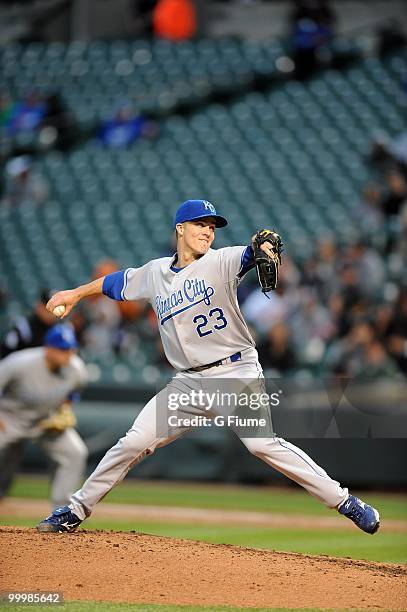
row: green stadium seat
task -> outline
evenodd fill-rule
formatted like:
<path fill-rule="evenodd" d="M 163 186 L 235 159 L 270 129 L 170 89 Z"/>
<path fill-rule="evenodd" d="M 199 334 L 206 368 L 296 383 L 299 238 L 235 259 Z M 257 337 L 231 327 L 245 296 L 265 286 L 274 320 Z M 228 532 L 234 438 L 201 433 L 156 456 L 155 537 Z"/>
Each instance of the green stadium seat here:
<path fill-rule="evenodd" d="M 358 203 L 361 189 L 370 177 L 364 158 L 376 129 L 395 135 L 405 127 L 406 96 L 400 86 L 400 76 L 406 74 L 407 62 L 403 53 L 381 60 L 369 57 L 343 72 L 327 71 L 304 83 L 294 81 L 281 84 L 270 91 L 242 94 L 231 104 L 212 104 L 186 116 L 170 116 L 161 120 L 160 137 L 153 142 L 140 141 L 129 151 L 106 150 L 91 140 L 70 153 L 45 153 L 38 166 L 50 185 L 50 199 L 42 206 L 10 210 L 0 207 L 0 278 L 6 276 L 14 295 L 25 304 L 48 277 L 55 286 L 87 278 L 98 261 L 109 256 L 120 260 L 120 265 L 138 265 L 155 256 L 169 243 L 174 206 L 190 196 L 210 198 L 230 220 L 230 226 L 217 241 L 246 243 L 251 231 L 277 220 L 290 252 L 297 257 L 306 256 L 310 233 L 317 237 L 336 226 L 341 239 L 364 229 L 351 227 L 350 212 Z M 25 93 L 29 72 L 46 88 L 49 82 L 61 82 L 64 99 L 83 126 L 90 126 L 111 115 L 133 87 L 137 101 L 146 110 L 168 111 L 181 102 L 199 101 L 229 82 L 246 82 L 255 75 L 274 70 L 274 60 L 282 49 L 264 42 L 216 41 L 205 39 L 174 45 L 165 41 L 127 41 L 38 45 L 8 45 L 0 51 L 3 67 L 2 82 L 12 92 Z M 131 363 L 124 360 L 111 380 L 126 377 Z M 28 278 L 33 279 L 28 296 L 24 290 Z"/>

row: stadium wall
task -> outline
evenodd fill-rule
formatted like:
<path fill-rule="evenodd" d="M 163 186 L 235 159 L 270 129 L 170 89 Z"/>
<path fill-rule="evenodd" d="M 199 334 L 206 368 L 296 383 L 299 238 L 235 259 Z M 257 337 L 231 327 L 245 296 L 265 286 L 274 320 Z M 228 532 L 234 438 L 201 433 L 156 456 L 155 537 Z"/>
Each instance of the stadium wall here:
<path fill-rule="evenodd" d="M 399 435 L 396 430 L 391 437 L 367 437 L 380 434 L 365 429 L 366 420 L 361 428 L 361 416 L 356 413 L 347 417 L 345 437 L 331 427 L 318 437 L 286 437 L 311 455 L 334 478 L 351 487 L 393 489 L 407 486 L 407 439 L 405 430 L 406 420 L 404 415 L 399 422 Z M 146 479 L 159 479 L 254 483 L 268 484 L 275 483 L 294 486 L 285 478 L 248 453 L 230 429 L 222 427 L 195 428 L 181 439 L 157 452 L 130 472 L 131 477 Z M 143 404 L 94 402 L 82 402 L 77 410 L 79 431 L 90 449 L 89 474 L 105 453 L 127 430 L 142 407 Z M 278 424 L 280 430 L 293 431 L 293 421 L 309 424 L 315 421 L 315 407 L 309 407 L 293 412 L 273 409 L 274 422 Z M 46 460 L 37 447 L 30 446 L 25 458 L 24 468 L 33 472 L 44 470 Z M 401 414 L 402 406 L 391 408 L 387 405 L 383 407 L 382 414 L 392 411 L 393 415 Z M 319 413 L 321 422 L 331 418 L 331 408 Z"/>

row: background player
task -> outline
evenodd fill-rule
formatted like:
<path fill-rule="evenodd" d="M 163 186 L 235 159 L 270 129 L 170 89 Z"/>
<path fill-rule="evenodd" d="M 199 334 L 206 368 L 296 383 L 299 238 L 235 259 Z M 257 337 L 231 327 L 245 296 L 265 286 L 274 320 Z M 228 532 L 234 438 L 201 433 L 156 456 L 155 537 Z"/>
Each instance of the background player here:
<path fill-rule="evenodd" d="M 191 401 L 177 410 L 178 421 L 171 428 L 166 417 L 170 396 L 191 395 L 192 390 L 202 389 L 207 396 L 215 389 L 226 385 L 238 392 L 249 387 L 250 393 L 264 393 L 264 380 L 254 343 L 239 308 L 236 295 L 238 285 L 247 271 L 254 267 L 255 263 L 252 245 L 211 249 L 216 228 L 227 225 L 226 219 L 218 214 L 212 204 L 203 200 L 188 200 L 178 208 L 175 219 L 177 251 L 174 256 L 153 260 L 138 269 L 131 268 L 108 275 L 78 288 L 57 293 L 46 306 L 51 311 L 60 305 L 65 305 L 67 315 L 82 298 L 103 293 L 116 300 L 148 299 L 155 310 L 166 356 L 177 372 L 172 381 L 145 406 L 126 435 L 108 452 L 80 490 L 73 495 L 69 506 L 58 508 L 38 525 L 38 530 L 55 532 L 72 531 L 91 513 L 95 504 L 126 476 L 130 468 L 158 448 L 171 442 L 189 430 L 187 424 L 182 425 L 184 417 L 209 414 L 206 402 L 198 406 Z M 301 450 L 273 433 L 270 410 L 268 405 L 261 413 L 266 422 L 263 435 L 249 436 L 237 432 L 244 445 L 255 455 L 302 486 L 323 503 L 349 517 L 360 529 L 374 534 L 379 527 L 379 513 L 353 496 Z M 265 240 L 260 249 L 272 259 L 272 244 Z M 222 413 L 223 407 L 211 405 L 210 416 Z"/>
<path fill-rule="evenodd" d="M 86 446 L 74 428 L 76 420 L 67 401 L 71 394 L 87 382 L 87 374 L 85 364 L 74 352 L 77 344 L 74 332 L 69 324 L 59 324 L 51 328 L 46 334 L 43 347 L 26 349 L 13 353 L 0 362 L 0 455 L 7 452 L 8 447 L 17 442 L 32 440 L 41 446 L 54 464 L 51 491 L 51 502 L 58 505 L 66 503 L 83 475 L 88 454 Z"/>
<path fill-rule="evenodd" d="M 27 348 L 42 346 L 45 334 L 55 323 L 55 317 L 46 309 L 46 305 L 53 294 L 49 289 L 43 289 L 31 312 L 27 317 L 23 316 L 19 317 L 11 328 L 6 334 L 3 341 L 0 345 L 0 358 L 3 358 L 13 352 Z M 6 496 L 10 488 L 15 475 L 23 458 L 25 444 L 23 440 L 8 445 L 6 450 L 2 451 L 2 467 L 0 471 L 0 499 Z"/>

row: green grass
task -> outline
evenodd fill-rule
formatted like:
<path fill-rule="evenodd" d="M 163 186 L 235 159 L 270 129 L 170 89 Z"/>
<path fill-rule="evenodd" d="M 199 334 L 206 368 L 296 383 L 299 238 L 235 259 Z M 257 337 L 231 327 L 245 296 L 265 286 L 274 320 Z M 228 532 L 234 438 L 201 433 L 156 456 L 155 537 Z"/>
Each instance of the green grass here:
<path fill-rule="evenodd" d="M 122 531 L 134 531 L 156 535 L 204 541 L 212 543 L 229 544 L 266 549 L 343 557 L 393 563 L 407 563 L 407 533 L 379 533 L 374 536 L 367 535 L 356 529 L 352 531 L 284 528 L 264 528 L 249 526 L 207 525 L 187 523 L 177 524 L 161 522 L 118 520 L 92 518 L 85 522 L 83 528 Z M 35 521 L 2 516 L 0 520 L 1 524 L 34 527 Z"/>
<path fill-rule="evenodd" d="M 248 609 L 251 612 L 322 612 L 320 608 L 260 608 L 245 608 L 225 606 L 214 607 L 198 606 L 190 606 L 143 604 L 132 604 L 84 601 L 85 602 L 67 602 L 63 604 L 55 605 L 34 605 L 34 611 L 49 612 L 52 610 L 60 612 L 115 612 L 135 610 L 139 612 L 247 612 Z M 2 604 L 0 601 L 0 609 L 7 609 L 13 612 L 25 612 L 33 607 L 25 605 L 14 605 Z M 351 611 L 355 612 L 354 607 Z"/>
<path fill-rule="evenodd" d="M 248 526 L 184 523 L 180 524 L 144 520 L 100 519 L 96 515 L 84 523 L 84 528 L 124 531 L 136 531 L 151 534 L 268 549 L 313 554 L 319 554 L 394 563 L 407 563 L 407 533 L 380 532 L 373 537 L 354 529 L 349 531 L 320 529 L 295 529 L 295 514 L 314 516 L 329 516 L 329 511 L 305 492 L 300 490 L 227 486 L 135 482 L 127 481 L 112 491 L 107 498 L 108 502 L 187 507 L 263 511 L 268 511 L 293 516 L 292 528 L 269 528 Z M 407 496 L 386 494 L 362 494 L 362 498 L 379 508 L 383 518 L 407 520 Z M 19 477 L 10 494 L 22 498 L 43 499 L 47 497 L 47 481 L 43 478 Z M 0 524 L 16 525 L 33 527 L 37 521 L 0 515 Z"/>
<path fill-rule="evenodd" d="M 310 554 L 318 554 L 376 561 L 398 563 L 407 563 L 407 534 L 393 533 L 382 533 L 372 537 L 357 530 L 346 532 L 340 531 L 270 528 L 262 528 L 250 526 L 241 526 L 186 524 L 170 524 L 151 522 L 137 521 L 136 525 L 129 522 L 121 522 L 120 530 L 130 531 L 135 530 L 145 533 L 217 543 L 231 544 L 248 547 L 262 548 L 283 551 L 289 551 Z M 87 522 L 88 529 L 112 529 L 110 521 L 93 519 Z"/>
<path fill-rule="evenodd" d="M 304 491 L 295 489 L 291 490 L 277 489 L 270 487 L 245 487 L 214 485 L 201 485 L 158 483 L 148 483 L 141 481 L 127 481 L 111 491 L 105 500 L 110 503 L 141 504 L 148 505 L 254 511 L 288 514 L 317 515 L 326 515 L 327 511 L 321 504 Z M 389 519 L 396 519 L 407 520 L 407 496 L 386 494 L 370 494 L 361 494 L 363 499 L 378 508 L 383 516 Z M 48 495 L 48 482 L 43 478 L 19 477 L 13 486 L 10 495 L 17 497 L 36 499 L 46 499 Z"/>

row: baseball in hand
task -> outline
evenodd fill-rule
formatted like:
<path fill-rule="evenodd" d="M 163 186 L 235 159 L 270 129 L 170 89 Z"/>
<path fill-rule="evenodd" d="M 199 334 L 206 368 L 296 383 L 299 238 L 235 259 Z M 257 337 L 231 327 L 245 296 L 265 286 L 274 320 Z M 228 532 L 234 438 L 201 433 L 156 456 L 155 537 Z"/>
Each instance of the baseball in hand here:
<path fill-rule="evenodd" d="M 66 310 L 66 309 L 65 305 L 62 304 L 57 306 L 53 309 L 53 314 L 57 317 L 59 318 L 63 316 Z"/>

